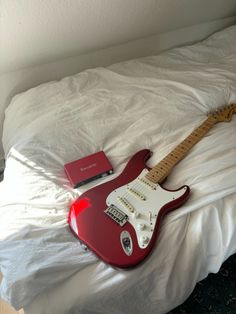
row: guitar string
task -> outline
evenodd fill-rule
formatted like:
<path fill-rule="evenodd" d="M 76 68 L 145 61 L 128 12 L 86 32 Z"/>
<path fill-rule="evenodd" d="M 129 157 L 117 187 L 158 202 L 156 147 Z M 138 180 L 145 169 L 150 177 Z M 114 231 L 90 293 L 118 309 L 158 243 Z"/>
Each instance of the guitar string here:
<path fill-rule="evenodd" d="M 215 118 L 212 116 L 210 116 L 197 128 L 188 136 L 173 150 L 176 154 L 175 158 L 179 159 L 177 162 L 181 160 L 190 149 L 213 127 L 216 122 Z M 142 183 L 138 182 L 133 185 L 132 184 L 132 188 L 140 188 L 141 185 L 141 191 L 145 196 L 146 192 L 145 188 Z M 125 193 L 122 196 L 129 199 L 130 195 L 126 187 Z M 157 186 L 159 185 L 158 183 L 154 182 L 145 176 L 149 173 L 143 175 L 146 179 Z M 181 146 L 181 144 L 184 148 L 184 152 L 180 152 L 182 156 L 179 156 L 180 154 L 178 150 Z M 156 174 L 154 176 L 155 182 L 159 176 L 158 175 L 158 171 L 152 171 Z M 115 204 L 119 209 L 120 201 L 116 199 Z M 172 164 L 171 155 L 172 157 L 171 152 L 170 154 L 165 157 L 165 158 L 169 156 L 170 162 L 170 164 Z M 163 161 L 161 161 L 158 165 L 155 166 L 159 171 L 158 166 L 159 165 L 160 169 L 161 167 L 160 163 Z M 198 139 L 191 139 L 194 135 L 198 137 Z M 171 169 L 176 165 L 175 161 L 173 165 L 171 165 Z M 160 171 L 161 176 L 160 179 L 163 176 L 162 171 Z M 231 104 L 231 108 L 234 105 L 236 104 Z M 188 141 L 188 143 L 186 146 L 186 141 Z M 128 213 L 129 218 L 130 217 L 130 213 Z M 137 196 L 133 195 L 131 196 L 135 197 Z M 135 180 L 138 179 L 139 175 Z M 131 184 L 134 180 L 130 182 Z M 133 206 L 132 204 L 129 205 Z M 130 203 L 129 200 L 128 203 Z M 124 204 L 123 207 L 125 207 Z M 130 212 L 129 209 L 128 212 Z M 150 169 L 149 172 L 150 174 Z M 165 170 L 164 173 L 165 175 Z"/>
<path fill-rule="evenodd" d="M 151 231 L 151 235 L 149 235 L 150 239 L 152 238 L 154 229 L 155 228 L 156 220 L 156 215 L 154 218 L 154 221 L 152 221 L 152 225 L 148 226 L 152 230 L 145 230 L 150 234 Z M 145 192 L 145 188 L 142 183 L 138 182 L 137 182 L 131 186 L 133 187 L 131 188 L 136 188 L 137 190 L 138 186 L 140 188 L 142 193 L 144 194 Z M 132 225 L 134 228 L 137 236 L 138 242 L 140 247 L 143 247 L 143 245 L 144 244 L 140 243 L 140 236 L 139 238 L 140 229 L 139 231 L 137 226 L 136 228 L 136 224 Z M 141 219 L 140 224 L 145 223 L 143 224 L 147 226 L 147 218 L 145 219 Z M 120 203 L 117 199 L 114 203 L 118 208 L 120 208 Z M 123 197 L 131 196 L 129 192 L 127 192 L 127 188 L 126 187 L 126 192 Z M 128 215 L 129 219 L 135 219 L 135 217 L 132 217 L 132 212 L 130 218 L 130 213 L 128 209 Z M 135 198 L 137 196 L 133 195 L 131 195 Z M 135 179 L 136 181 L 140 175 Z M 131 184 L 134 180 L 130 182 Z M 143 210 L 142 213 L 143 215 Z M 117 204 L 118 202 L 118 206 Z M 145 177 L 145 174 L 144 175 Z"/>
<path fill-rule="evenodd" d="M 206 124 L 210 122 L 208 117 L 206 120 L 204 120 L 202 124 L 191 133 L 176 147 L 175 147 L 173 151 L 165 157 L 168 161 L 170 165 L 170 169 L 172 169 L 175 165 L 175 159 L 174 162 L 171 158 L 173 154 L 176 159 L 177 157 L 178 161 L 180 161 L 187 151 L 188 152 L 198 141 L 198 140 L 195 142 L 194 138 L 191 137 L 196 133 L 199 138 L 201 139 L 209 130 L 213 125 L 214 123 L 207 126 Z M 158 164 L 142 176 L 142 178 L 146 179 L 146 180 L 151 182 L 151 185 L 158 186 L 159 184 L 153 181 L 146 177 L 146 176 L 151 173 L 149 172 L 156 167 L 157 171 L 154 170 L 154 177 L 155 181 L 159 178 L 165 177 L 166 173 L 166 172 L 165 168 L 164 171 L 159 171 L 159 168 L 162 168 L 161 163 L 164 160 L 161 160 L 159 164 Z M 132 188 L 140 188 L 139 191 L 141 190 L 141 193 L 145 194 L 145 188 L 142 183 L 138 182 L 134 184 L 133 183 Z M 129 198 L 130 194 L 126 188 L 125 192 L 121 197 L 130 199 Z M 180 145 L 184 145 L 184 151 L 182 152 L 177 150 L 182 146 Z M 121 201 L 117 200 L 114 205 L 116 205 L 119 209 L 120 202 Z M 185 140 L 189 140 L 190 141 L 187 145 Z M 201 134 L 202 132 L 203 130 L 203 134 Z M 125 207 L 124 204 L 123 207 Z M 203 129 L 206 128 L 205 130 Z"/>
<path fill-rule="evenodd" d="M 146 193 L 146 189 L 143 184 L 145 183 L 136 182 L 132 187 L 133 188 L 139 189 L 144 196 Z M 126 186 L 126 190 L 124 194 L 122 194 L 122 197 L 128 199 L 129 199 L 129 195 L 130 197 L 131 195 L 129 191 L 127 191 L 127 187 Z M 116 200 L 113 204 L 119 208 L 120 208 L 119 204 L 122 202 L 117 199 Z M 128 215 L 130 218 L 130 214 L 133 215 L 130 212 L 128 208 Z M 135 208 L 135 206 L 131 205 L 133 204 L 129 202 L 131 206 Z M 138 197 L 134 195 L 133 195 L 132 194 L 133 198 Z M 127 184 L 127 185 L 132 183 L 134 180 Z M 125 205 L 122 204 L 124 208 L 126 208 Z M 135 180 L 138 180 L 139 175 Z M 154 184 L 157 186 L 158 186 L 158 184 Z M 145 175 L 144 173 L 144 175 L 143 178 Z M 147 188 L 149 188 L 148 186 Z"/>

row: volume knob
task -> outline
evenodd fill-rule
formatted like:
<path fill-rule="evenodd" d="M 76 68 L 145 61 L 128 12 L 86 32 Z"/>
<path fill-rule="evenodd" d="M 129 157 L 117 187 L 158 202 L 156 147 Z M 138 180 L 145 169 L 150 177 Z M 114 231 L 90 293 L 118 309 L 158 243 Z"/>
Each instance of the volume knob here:
<path fill-rule="evenodd" d="M 138 230 L 144 230 L 145 228 L 145 224 L 141 223 L 139 224 L 138 225 Z"/>

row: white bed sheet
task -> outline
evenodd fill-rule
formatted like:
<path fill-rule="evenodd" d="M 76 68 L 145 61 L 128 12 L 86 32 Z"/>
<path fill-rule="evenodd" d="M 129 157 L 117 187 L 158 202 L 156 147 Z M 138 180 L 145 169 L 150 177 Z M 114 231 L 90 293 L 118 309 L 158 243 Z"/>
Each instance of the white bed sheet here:
<path fill-rule="evenodd" d="M 148 148 L 155 152 L 148 164 L 152 166 L 156 164 L 206 118 L 206 113 L 220 105 L 236 101 L 236 25 L 212 36 L 208 39 L 192 46 L 175 49 L 160 55 L 121 63 L 105 68 L 92 69 L 56 82 L 46 83 L 14 97 L 6 112 L 3 137 L 4 150 L 7 158 L 4 182 L 0 183 L 0 269 L 4 277 L 1 286 L 1 297 L 18 309 L 24 306 L 27 313 L 94 313 L 165 313 L 184 301 L 194 288 L 195 284 L 210 272 L 217 272 L 223 261 L 236 251 L 236 117 L 229 123 L 218 124 L 194 147 L 186 158 L 178 164 L 164 186 L 173 189 L 187 183 L 193 191 L 187 203 L 167 216 L 163 223 L 158 241 L 152 255 L 140 266 L 131 270 L 117 270 L 105 264 L 89 251 L 85 252 L 69 230 L 66 220 L 70 202 L 83 191 L 94 185 L 110 179 L 120 173 L 129 158 L 140 149 Z M 71 189 L 63 170 L 63 164 L 103 149 L 109 157 L 115 169 L 115 174 L 111 177 L 94 182 L 77 190 Z"/>

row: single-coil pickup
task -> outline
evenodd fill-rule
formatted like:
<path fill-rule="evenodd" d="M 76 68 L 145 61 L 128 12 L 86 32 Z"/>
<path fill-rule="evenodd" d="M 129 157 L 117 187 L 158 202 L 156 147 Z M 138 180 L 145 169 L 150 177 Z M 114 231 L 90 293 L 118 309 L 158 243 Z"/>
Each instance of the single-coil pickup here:
<path fill-rule="evenodd" d="M 129 192 L 137 197 L 142 200 L 146 200 L 146 199 L 145 195 L 138 191 L 138 190 L 131 188 L 128 187 L 127 189 Z"/>
<path fill-rule="evenodd" d="M 118 195 L 118 199 L 124 207 L 125 207 L 132 213 L 134 213 L 135 212 L 135 208 L 128 202 L 126 198 L 120 197 Z"/>
<path fill-rule="evenodd" d="M 149 187 L 153 190 L 156 190 L 156 185 L 146 179 L 146 180 L 143 178 L 138 178 L 139 181 L 145 185 Z"/>

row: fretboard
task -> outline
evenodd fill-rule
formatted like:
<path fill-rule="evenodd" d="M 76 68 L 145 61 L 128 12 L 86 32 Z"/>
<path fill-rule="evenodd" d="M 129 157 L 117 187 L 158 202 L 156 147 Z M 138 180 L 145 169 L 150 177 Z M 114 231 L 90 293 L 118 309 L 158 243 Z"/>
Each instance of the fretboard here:
<path fill-rule="evenodd" d="M 211 116 L 210 116 L 196 129 L 183 141 L 171 152 L 155 166 L 147 173 L 145 177 L 151 181 L 155 183 L 161 183 L 167 176 L 175 165 L 181 160 L 182 160 L 189 151 L 212 127 L 217 121 Z"/>

